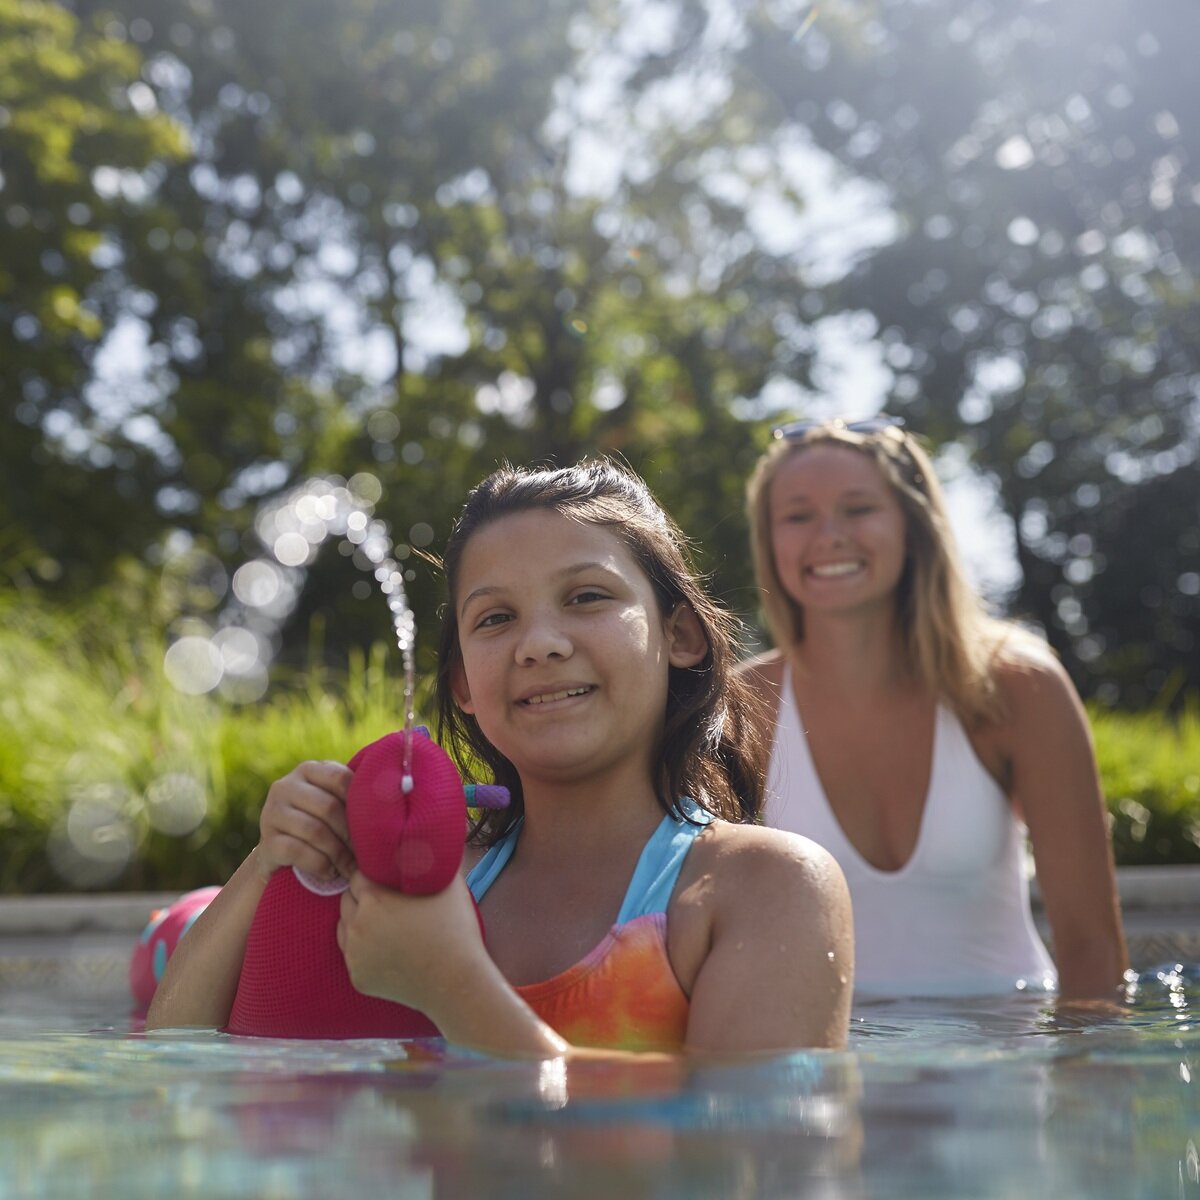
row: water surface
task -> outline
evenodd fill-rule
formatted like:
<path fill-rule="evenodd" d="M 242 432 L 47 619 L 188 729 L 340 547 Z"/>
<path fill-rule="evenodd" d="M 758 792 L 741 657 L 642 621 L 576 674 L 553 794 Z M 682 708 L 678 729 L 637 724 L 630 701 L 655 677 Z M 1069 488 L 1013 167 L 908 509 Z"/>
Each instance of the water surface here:
<path fill-rule="evenodd" d="M 1148 977 L 1129 1008 L 1107 1015 L 1056 1015 L 1041 996 L 962 1002 L 903 1001 L 858 1006 L 848 1052 L 799 1054 L 751 1063 L 532 1064 L 495 1062 L 429 1042 L 288 1042 L 192 1033 L 131 1034 L 128 1016 L 116 1005 L 19 996 L 0 1012 L 0 1197 L 603 1197 L 607 1200 L 769 1197 L 1081 1197 L 1119 1200 L 1200 1196 L 1200 1109 L 1191 1075 L 1200 1069 L 1200 1037 L 1192 1023 L 1186 977 L 1166 974 Z"/>

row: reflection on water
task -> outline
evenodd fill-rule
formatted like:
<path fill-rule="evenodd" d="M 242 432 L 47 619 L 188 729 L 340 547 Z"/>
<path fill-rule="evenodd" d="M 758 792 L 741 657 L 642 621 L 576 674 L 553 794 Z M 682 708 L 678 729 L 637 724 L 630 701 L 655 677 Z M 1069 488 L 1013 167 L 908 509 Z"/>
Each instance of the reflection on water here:
<path fill-rule="evenodd" d="M 0 1196 L 323 1197 L 348 1194 L 430 1198 L 548 1196 L 641 1198 L 1042 1196 L 1104 1198 L 1200 1196 L 1200 1112 L 1192 1076 L 1200 1070 L 1200 1041 L 1188 1013 L 1186 971 L 1146 977 L 1125 1011 L 1054 1012 L 1040 999 L 1023 995 L 1003 1002 L 876 1002 L 857 1009 L 848 1054 L 801 1054 L 749 1063 L 502 1063 L 447 1049 L 438 1042 L 283 1042 L 208 1035 L 130 1034 L 124 1020 L 89 1029 L 93 1016 L 6 1011 L 0 1018 Z"/>

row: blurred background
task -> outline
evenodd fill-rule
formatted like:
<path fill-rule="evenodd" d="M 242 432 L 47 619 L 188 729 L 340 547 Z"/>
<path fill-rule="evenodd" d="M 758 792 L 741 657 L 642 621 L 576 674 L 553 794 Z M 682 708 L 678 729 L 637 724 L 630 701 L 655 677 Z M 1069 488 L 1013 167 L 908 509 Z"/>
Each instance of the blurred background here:
<path fill-rule="evenodd" d="M 1200 139 L 1194 54 L 1200 19 L 1194 0 L 829 0 L 818 5 L 786 0 L 297 0 L 276 4 L 197 0 L 0 0 L 0 892 L 186 887 L 222 880 L 253 843 L 265 786 L 303 757 L 345 757 L 399 721 L 401 673 L 387 606 L 364 567 L 363 540 L 388 524 L 416 616 L 420 670 L 431 669 L 442 580 L 431 564 L 469 487 L 502 460 L 569 462 L 590 451 L 617 454 L 643 473 L 691 538 L 716 590 L 760 636 L 741 489 L 775 419 L 895 412 L 936 451 L 972 574 L 995 608 L 1043 631 L 1089 701 L 1121 863 L 1200 861 Z"/>

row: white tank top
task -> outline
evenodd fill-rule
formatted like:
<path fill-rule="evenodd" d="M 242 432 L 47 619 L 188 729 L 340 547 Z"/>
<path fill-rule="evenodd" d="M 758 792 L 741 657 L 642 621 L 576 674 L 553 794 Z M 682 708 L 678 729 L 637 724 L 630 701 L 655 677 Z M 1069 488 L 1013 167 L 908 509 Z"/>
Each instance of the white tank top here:
<path fill-rule="evenodd" d="M 766 824 L 808 837 L 829 850 L 844 871 L 852 898 L 856 947 L 855 986 L 858 995 L 940 996 L 1001 993 L 1023 988 L 1050 990 L 1058 986 L 1053 965 L 1033 923 L 1024 855 L 1025 827 L 1017 819 L 1006 796 L 979 761 L 958 718 L 940 705 L 936 717 L 930 780 L 916 845 L 909 860 L 897 871 L 883 871 L 869 864 L 850 843 L 833 812 L 815 770 L 788 673 L 785 669 L 767 783 Z M 864 730 L 864 752 L 870 752 L 868 731 Z"/>

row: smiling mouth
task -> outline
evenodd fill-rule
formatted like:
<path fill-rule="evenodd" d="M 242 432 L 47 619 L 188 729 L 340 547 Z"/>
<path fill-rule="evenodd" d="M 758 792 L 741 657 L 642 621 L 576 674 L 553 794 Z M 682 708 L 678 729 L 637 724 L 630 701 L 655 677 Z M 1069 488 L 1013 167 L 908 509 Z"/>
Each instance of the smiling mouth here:
<path fill-rule="evenodd" d="M 517 702 L 526 707 L 537 706 L 588 694 L 595 689 L 591 686 L 579 686 L 541 694 L 523 699 Z"/>
<path fill-rule="evenodd" d="M 808 573 L 818 578 L 837 578 L 857 573 L 863 568 L 863 564 L 859 561 L 842 562 L 810 567 Z"/>

